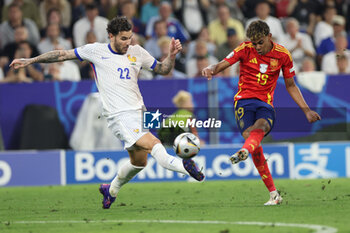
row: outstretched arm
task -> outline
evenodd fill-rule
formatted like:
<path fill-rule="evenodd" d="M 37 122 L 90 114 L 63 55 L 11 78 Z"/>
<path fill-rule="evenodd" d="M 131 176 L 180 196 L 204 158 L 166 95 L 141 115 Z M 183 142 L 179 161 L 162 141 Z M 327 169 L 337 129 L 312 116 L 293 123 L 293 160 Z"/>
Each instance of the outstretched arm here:
<path fill-rule="evenodd" d="M 175 62 L 176 54 L 180 52 L 182 50 L 182 46 L 180 41 L 173 38 L 172 37 L 169 47 L 169 54 L 162 62 L 158 62 L 154 69 L 155 72 L 159 74 L 164 75 L 168 74 L 174 66 Z"/>
<path fill-rule="evenodd" d="M 321 120 L 321 118 L 317 112 L 311 110 L 305 101 L 301 93 L 299 88 L 297 86 L 294 81 L 294 78 L 287 78 L 289 79 L 285 79 L 285 82 L 286 88 L 288 92 L 293 99 L 302 110 L 304 113 L 307 119 L 310 123 L 317 122 L 315 121 Z"/>
<path fill-rule="evenodd" d="M 205 78 L 206 76 L 208 80 L 211 80 L 213 75 L 215 75 L 230 66 L 230 63 L 224 60 L 222 60 L 222 61 L 216 64 L 212 65 L 210 65 L 202 70 L 202 74 Z"/>
<path fill-rule="evenodd" d="M 29 65 L 35 63 L 48 63 L 59 62 L 67 60 L 77 59 L 73 49 L 71 50 L 55 50 L 45 53 L 33 58 L 27 58 L 29 59 L 24 58 L 16 59 L 11 62 L 10 67 L 12 67 L 16 69 L 28 66 Z"/>

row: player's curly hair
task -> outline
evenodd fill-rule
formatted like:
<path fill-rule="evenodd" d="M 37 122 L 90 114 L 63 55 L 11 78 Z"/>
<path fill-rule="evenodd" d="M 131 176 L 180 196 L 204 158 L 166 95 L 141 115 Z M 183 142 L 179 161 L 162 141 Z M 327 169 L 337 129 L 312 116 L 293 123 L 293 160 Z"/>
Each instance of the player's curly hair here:
<path fill-rule="evenodd" d="M 249 26 L 247 30 L 246 35 L 250 40 L 255 41 L 259 40 L 260 39 L 265 36 L 269 35 L 270 31 L 269 26 L 264 21 L 258 20 L 257 21 L 253 21 Z"/>
<path fill-rule="evenodd" d="M 122 16 L 122 17 L 117 16 L 119 17 L 115 17 L 108 23 L 107 28 L 107 32 L 112 34 L 113 35 L 117 35 L 119 32 L 124 31 L 129 31 L 132 29 L 132 25 L 131 24 L 126 17 Z"/>

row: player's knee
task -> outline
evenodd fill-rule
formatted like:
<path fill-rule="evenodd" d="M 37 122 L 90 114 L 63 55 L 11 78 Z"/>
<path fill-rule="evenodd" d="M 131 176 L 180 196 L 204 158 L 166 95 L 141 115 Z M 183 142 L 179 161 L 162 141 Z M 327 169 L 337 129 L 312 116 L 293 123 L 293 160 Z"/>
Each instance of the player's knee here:
<path fill-rule="evenodd" d="M 161 142 L 158 138 L 154 138 L 153 140 L 152 138 L 151 147 L 152 148 L 157 144 L 161 143 Z"/>
<path fill-rule="evenodd" d="M 147 163 L 147 157 L 146 157 L 142 159 L 137 159 L 139 160 L 135 161 L 136 160 L 132 161 L 132 165 L 139 167 L 146 167 Z"/>
<path fill-rule="evenodd" d="M 247 139 L 249 137 L 250 131 L 244 131 L 242 135 L 244 139 Z"/>

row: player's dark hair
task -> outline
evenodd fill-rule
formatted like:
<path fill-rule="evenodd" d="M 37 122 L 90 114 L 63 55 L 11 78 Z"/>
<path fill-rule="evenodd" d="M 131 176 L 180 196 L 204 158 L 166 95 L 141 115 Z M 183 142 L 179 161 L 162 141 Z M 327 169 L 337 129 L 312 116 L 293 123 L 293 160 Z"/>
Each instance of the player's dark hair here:
<path fill-rule="evenodd" d="M 116 35 L 120 32 L 123 31 L 129 31 L 132 29 L 132 25 L 131 24 L 125 16 L 121 17 L 117 16 L 119 17 L 114 17 L 108 24 L 107 28 L 107 32 L 110 33 L 115 36 Z"/>
<path fill-rule="evenodd" d="M 257 21 L 253 21 L 249 26 L 247 30 L 246 35 L 250 40 L 255 41 L 259 40 L 260 39 L 265 36 L 269 35 L 270 31 L 269 26 L 264 21 L 258 20 Z"/>

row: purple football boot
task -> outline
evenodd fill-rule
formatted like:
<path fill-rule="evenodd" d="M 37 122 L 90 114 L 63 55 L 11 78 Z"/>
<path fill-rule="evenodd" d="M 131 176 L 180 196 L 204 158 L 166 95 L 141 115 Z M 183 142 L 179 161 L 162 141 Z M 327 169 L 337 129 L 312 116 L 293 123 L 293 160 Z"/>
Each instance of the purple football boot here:
<path fill-rule="evenodd" d="M 99 190 L 100 192 L 103 196 L 104 197 L 102 203 L 103 204 L 102 208 L 105 209 L 109 209 L 112 203 L 115 201 L 116 197 L 112 197 L 109 192 L 110 184 L 101 184 Z"/>
<path fill-rule="evenodd" d="M 202 181 L 203 180 L 205 176 L 204 175 L 197 167 L 195 163 L 192 159 L 183 159 L 183 165 L 185 169 L 190 175 L 192 177 L 198 181 Z"/>

